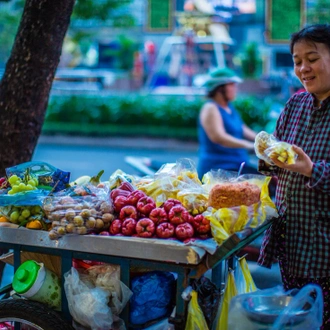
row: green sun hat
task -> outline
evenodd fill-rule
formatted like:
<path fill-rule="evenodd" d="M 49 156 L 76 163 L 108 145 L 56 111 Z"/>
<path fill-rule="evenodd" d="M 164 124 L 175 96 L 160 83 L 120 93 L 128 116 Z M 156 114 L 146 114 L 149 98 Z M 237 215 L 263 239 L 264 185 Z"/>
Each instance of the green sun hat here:
<path fill-rule="evenodd" d="M 230 83 L 241 83 L 243 80 L 239 77 L 238 77 L 234 71 L 226 67 L 224 68 L 220 68 L 216 69 L 209 74 L 209 78 L 205 81 L 203 85 L 207 90 L 207 91 L 211 91 L 218 86 L 224 85 Z"/>

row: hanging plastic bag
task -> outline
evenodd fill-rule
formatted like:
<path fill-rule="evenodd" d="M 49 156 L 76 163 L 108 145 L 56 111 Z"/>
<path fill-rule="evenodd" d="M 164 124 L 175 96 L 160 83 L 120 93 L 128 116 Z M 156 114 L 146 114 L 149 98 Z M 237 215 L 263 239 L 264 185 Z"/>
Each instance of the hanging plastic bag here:
<path fill-rule="evenodd" d="M 238 294 L 242 294 L 256 291 L 258 289 L 257 288 L 251 274 L 247 263 L 245 257 L 243 257 L 238 260 L 237 266 L 235 270 L 235 282 Z"/>
<path fill-rule="evenodd" d="M 211 280 L 204 276 L 202 276 L 198 279 L 192 282 L 192 288 L 197 292 L 198 296 L 198 304 L 202 311 L 208 326 L 211 329 L 218 310 L 221 296 L 221 290 L 217 288 L 215 284 Z"/>
<path fill-rule="evenodd" d="M 236 288 L 234 275 L 232 270 L 231 269 L 228 273 L 228 277 L 225 289 L 224 296 L 223 296 L 218 315 L 217 321 L 216 330 L 231 330 L 228 326 L 228 322 L 229 308 L 232 298 L 236 296 L 238 294 L 237 292 L 237 288 Z"/>
<path fill-rule="evenodd" d="M 209 329 L 202 311 L 198 303 L 198 296 L 197 292 L 193 290 L 190 294 L 191 294 L 191 299 L 188 306 L 188 313 L 185 330 L 209 330 Z"/>

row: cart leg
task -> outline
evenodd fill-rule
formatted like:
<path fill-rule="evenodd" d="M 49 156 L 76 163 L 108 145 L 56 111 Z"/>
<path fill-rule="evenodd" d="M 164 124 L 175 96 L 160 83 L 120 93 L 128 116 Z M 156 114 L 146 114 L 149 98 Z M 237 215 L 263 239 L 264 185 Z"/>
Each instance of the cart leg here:
<path fill-rule="evenodd" d="M 124 257 L 120 264 L 120 272 L 121 280 L 126 286 L 130 288 L 130 260 L 125 258 Z M 129 324 L 129 319 L 130 321 L 129 314 L 129 303 L 127 303 L 120 315 L 123 320 L 124 320 L 125 324 Z"/>
<path fill-rule="evenodd" d="M 223 272 L 224 272 L 223 262 L 220 262 L 217 266 L 212 269 L 212 282 L 215 284 L 218 289 L 221 289 L 221 285 L 223 282 L 224 276 Z"/>
<path fill-rule="evenodd" d="M 63 251 L 61 255 L 61 296 L 62 294 L 61 305 L 62 313 L 65 319 L 71 322 L 72 318 L 69 311 L 68 302 L 66 298 L 66 296 L 64 288 L 64 274 L 69 271 L 71 270 L 72 264 L 72 253 L 68 251 Z"/>

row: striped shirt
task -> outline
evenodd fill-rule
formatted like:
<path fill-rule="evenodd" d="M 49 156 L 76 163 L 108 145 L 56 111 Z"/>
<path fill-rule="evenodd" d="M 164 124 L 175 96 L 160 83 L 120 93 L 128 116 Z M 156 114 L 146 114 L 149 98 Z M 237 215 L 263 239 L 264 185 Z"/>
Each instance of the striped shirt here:
<path fill-rule="evenodd" d="M 313 162 L 312 176 L 309 178 L 297 173 L 278 168 L 275 169 L 278 180 L 276 195 L 276 204 L 280 216 L 266 232 L 264 238 L 258 263 L 270 268 L 276 254 L 276 229 L 284 215 L 286 220 L 286 253 L 289 267 L 288 272 L 295 276 L 304 278 L 329 277 L 330 273 L 330 97 L 323 101 L 319 107 L 314 107 L 314 96 L 308 92 L 293 95 L 287 103 L 277 122 L 274 134 L 279 140 L 294 144 L 303 149 Z"/>

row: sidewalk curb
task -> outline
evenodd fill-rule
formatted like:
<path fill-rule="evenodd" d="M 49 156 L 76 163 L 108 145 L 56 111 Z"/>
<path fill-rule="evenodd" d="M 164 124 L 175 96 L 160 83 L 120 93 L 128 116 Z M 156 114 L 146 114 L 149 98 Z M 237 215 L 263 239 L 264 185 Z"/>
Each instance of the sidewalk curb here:
<path fill-rule="evenodd" d="M 198 151 L 198 143 L 193 141 L 186 141 L 171 139 L 148 138 L 142 137 L 92 137 L 70 136 L 56 135 L 52 136 L 48 135 L 41 135 L 38 140 L 38 144 L 43 144 L 84 146 L 107 147 L 119 148 L 136 149 L 145 149 L 168 150 L 177 150 Z"/>

